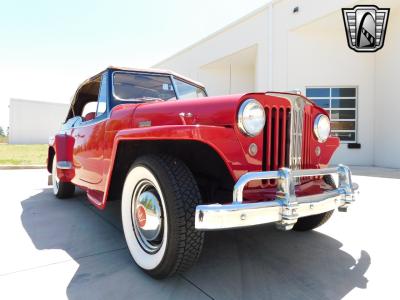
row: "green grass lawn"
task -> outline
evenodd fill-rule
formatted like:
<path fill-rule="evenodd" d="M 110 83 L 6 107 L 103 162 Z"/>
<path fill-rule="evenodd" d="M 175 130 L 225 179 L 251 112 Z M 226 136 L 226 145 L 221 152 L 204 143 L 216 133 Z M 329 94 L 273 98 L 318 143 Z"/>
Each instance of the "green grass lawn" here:
<path fill-rule="evenodd" d="M 0 165 L 45 165 L 46 163 L 48 145 L 18 145 L 0 144 Z"/>

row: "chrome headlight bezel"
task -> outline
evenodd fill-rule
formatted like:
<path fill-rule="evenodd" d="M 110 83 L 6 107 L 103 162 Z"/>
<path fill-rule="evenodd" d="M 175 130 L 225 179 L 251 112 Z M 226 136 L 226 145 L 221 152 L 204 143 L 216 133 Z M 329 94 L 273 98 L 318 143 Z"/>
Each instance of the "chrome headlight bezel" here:
<path fill-rule="evenodd" d="M 242 103 L 239 109 L 238 114 L 238 126 L 242 133 L 250 137 L 254 137 L 258 135 L 263 131 L 265 124 L 266 119 L 265 112 L 263 107 L 257 100 L 253 99 L 248 99 Z M 246 114 L 251 107 L 252 106 L 258 109 L 260 114 L 257 116 L 258 120 L 256 119 L 249 120 Z M 250 125 L 249 122 L 257 122 Z"/>
<path fill-rule="evenodd" d="M 319 114 L 315 119 L 313 129 L 314 129 L 314 133 L 319 142 L 322 143 L 326 141 L 329 137 L 331 129 L 330 120 L 327 116 L 323 114 Z"/>

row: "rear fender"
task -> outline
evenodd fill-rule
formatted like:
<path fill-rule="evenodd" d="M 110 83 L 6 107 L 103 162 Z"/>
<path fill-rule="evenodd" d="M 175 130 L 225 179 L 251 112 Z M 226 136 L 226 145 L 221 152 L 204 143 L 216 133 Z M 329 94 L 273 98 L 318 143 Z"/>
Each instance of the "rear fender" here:
<path fill-rule="evenodd" d="M 53 146 L 55 151 L 57 167 L 57 175 L 60 181 L 66 182 L 70 182 L 74 178 L 75 174 L 75 170 L 73 164 L 73 152 L 75 140 L 72 136 L 65 134 L 59 134 L 55 136 Z"/>

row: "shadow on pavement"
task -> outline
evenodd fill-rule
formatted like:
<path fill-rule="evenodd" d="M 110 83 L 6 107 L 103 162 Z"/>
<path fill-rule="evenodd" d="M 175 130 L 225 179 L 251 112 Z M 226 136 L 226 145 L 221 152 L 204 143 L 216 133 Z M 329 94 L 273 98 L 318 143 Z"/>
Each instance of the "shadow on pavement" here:
<path fill-rule="evenodd" d="M 161 281 L 154 280 L 142 272 L 133 262 L 127 249 L 121 229 L 120 219 L 119 202 L 111 202 L 106 211 L 99 211 L 88 204 L 83 193 L 72 199 L 58 200 L 54 198 L 49 188 L 42 192 L 23 201 L 21 218 L 23 226 L 37 249 L 62 249 L 79 264 L 79 268 L 69 283 L 66 293 L 70 299 L 122 299 L 129 298 L 142 299 L 146 298 L 197 299 L 340 299 L 355 288 L 366 288 L 368 280 L 364 276 L 371 263 L 370 255 L 364 250 L 357 261 L 349 254 L 341 250 L 342 244 L 329 236 L 316 232 L 299 233 L 278 231 L 271 225 L 248 229 L 207 233 L 203 253 L 198 263 L 185 274 Z"/>

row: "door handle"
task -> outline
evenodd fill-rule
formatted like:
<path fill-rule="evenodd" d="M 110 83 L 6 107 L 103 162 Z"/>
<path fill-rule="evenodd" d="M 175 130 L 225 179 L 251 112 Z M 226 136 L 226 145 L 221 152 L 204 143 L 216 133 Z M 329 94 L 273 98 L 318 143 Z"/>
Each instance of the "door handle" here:
<path fill-rule="evenodd" d="M 178 114 L 180 115 L 179 116 L 184 126 L 185 125 L 193 124 L 195 123 L 195 119 L 192 113 L 188 112 L 189 113 L 182 112 Z"/>
<path fill-rule="evenodd" d="M 183 112 L 179 113 L 179 116 L 182 118 L 189 118 L 193 117 L 193 114 L 189 112 L 190 113 L 186 113 Z"/>

